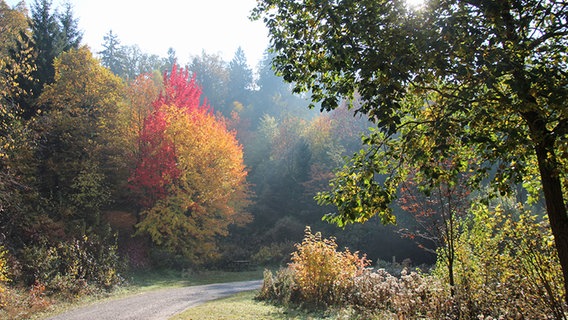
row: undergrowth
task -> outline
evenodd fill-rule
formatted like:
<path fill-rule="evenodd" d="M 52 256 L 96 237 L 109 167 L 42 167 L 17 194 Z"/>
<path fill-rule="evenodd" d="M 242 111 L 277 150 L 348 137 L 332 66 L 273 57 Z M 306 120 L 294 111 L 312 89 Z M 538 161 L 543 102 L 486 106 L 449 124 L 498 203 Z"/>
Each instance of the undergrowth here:
<path fill-rule="evenodd" d="M 290 265 L 275 272 L 265 270 L 263 286 L 257 296 L 259 300 L 269 301 L 277 305 L 308 310 L 337 310 L 348 318 L 367 319 L 566 319 L 568 309 L 563 301 L 562 275 L 545 220 L 540 222 L 529 212 L 517 212 L 516 217 L 507 215 L 499 208 L 480 207 L 475 210 L 471 219 L 464 219 L 457 249 L 458 274 L 455 288 L 450 288 L 443 264 L 439 263 L 432 272 L 413 271 L 406 268 L 396 275 L 391 274 L 384 269 L 368 268 L 369 260 L 348 250 L 338 251 L 335 239 L 324 239 L 320 233 L 313 234 L 307 227 L 304 240 L 297 245 Z"/>

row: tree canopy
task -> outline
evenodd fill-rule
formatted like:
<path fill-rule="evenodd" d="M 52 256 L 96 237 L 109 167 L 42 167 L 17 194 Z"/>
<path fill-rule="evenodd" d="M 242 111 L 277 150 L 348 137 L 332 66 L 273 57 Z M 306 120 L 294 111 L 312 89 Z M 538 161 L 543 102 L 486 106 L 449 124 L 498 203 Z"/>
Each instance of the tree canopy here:
<path fill-rule="evenodd" d="M 223 120 L 217 118 L 211 113 L 207 104 L 200 104 L 201 90 L 197 85 L 194 78 L 189 78 L 188 71 L 174 65 L 169 75 L 164 74 L 164 89 L 154 102 L 152 111 L 146 117 L 139 137 L 141 146 L 139 160 L 131 178 L 132 186 L 141 196 L 143 210 L 143 219 L 139 226 L 140 230 L 149 234 L 155 243 L 174 253 L 183 255 L 195 263 L 200 263 L 206 261 L 216 254 L 216 236 L 227 235 L 229 225 L 249 222 L 249 216 L 244 211 L 247 201 L 246 171 L 244 166 L 242 148 L 235 137 L 235 133 L 228 130 Z"/>
<path fill-rule="evenodd" d="M 326 218 L 341 225 L 352 222 L 362 222 L 378 214 L 386 222 L 394 222 L 389 205 L 395 199 L 399 184 L 406 178 L 408 166 L 418 168 L 423 180 L 435 185 L 441 177 L 468 171 L 474 172 L 474 184 L 490 177 L 496 192 L 508 193 L 513 185 L 521 183 L 535 196 L 542 192 L 564 275 L 568 281 L 568 216 L 566 210 L 567 187 L 568 107 L 567 62 L 568 8 L 564 2 L 528 0 L 505 1 L 469 0 L 426 1 L 420 8 L 411 8 L 403 1 L 355 1 L 349 0 L 303 1 L 263 0 L 253 12 L 253 18 L 263 19 L 269 30 L 276 69 L 286 80 L 294 83 L 296 92 L 310 92 L 313 102 L 321 102 L 321 109 L 335 109 L 343 98 L 354 102 L 356 94 L 361 97 L 352 105 L 356 113 L 366 114 L 379 127 L 364 140 L 366 148 L 352 158 L 352 162 L 339 172 L 331 184 L 332 190 L 319 196 L 320 202 L 336 204 L 338 212 Z M 448 158 L 463 163 L 450 173 L 430 164 L 432 159 L 443 160 Z M 478 163 L 468 166 L 465 158 L 478 157 Z"/>

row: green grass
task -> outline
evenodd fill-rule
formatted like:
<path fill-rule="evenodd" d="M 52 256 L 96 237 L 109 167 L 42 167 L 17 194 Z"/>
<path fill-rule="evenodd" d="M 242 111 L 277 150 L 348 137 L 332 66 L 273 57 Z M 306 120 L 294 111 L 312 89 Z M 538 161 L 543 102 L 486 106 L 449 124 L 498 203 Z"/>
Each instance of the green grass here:
<path fill-rule="evenodd" d="M 299 310 L 276 306 L 260 301 L 253 299 L 258 291 L 247 291 L 225 298 L 208 302 L 204 304 L 194 307 L 188 309 L 182 313 L 170 318 L 170 320 L 195 320 L 248 319 L 262 320 L 273 319 L 312 320 L 321 319 L 339 319 L 339 315 L 328 314 L 306 313 Z"/>

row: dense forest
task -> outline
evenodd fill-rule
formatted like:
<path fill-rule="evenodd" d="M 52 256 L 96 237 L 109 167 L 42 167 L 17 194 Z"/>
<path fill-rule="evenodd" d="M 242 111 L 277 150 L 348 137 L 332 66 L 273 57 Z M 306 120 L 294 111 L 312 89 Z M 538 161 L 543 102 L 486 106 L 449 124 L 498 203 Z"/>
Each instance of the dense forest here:
<path fill-rule="evenodd" d="M 360 150 L 360 138 L 370 124 L 366 118 L 352 115 L 345 106 L 327 113 L 307 109 L 309 102 L 305 96 L 292 93 L 292 87 L 276 75 L 271 65 L 272 56 L 268 52 L 256 71 L 251 69 L 242 50 L 237 50 L 232 61 L 225 61 L 218 55 L 205 52 L 191 58 L 187 65 L 179 67 L 175 51 L 169 50 L 166 57 L 145 54 L 136 46 L 122 46 L 118 35 L 110 31 L 102 40 L 103 51 L 95 52 L 83 45 L 79 22 L 73 15 L 72 7 L 52 8 L 50 0 L 32 2 L 30 12 L 23 3 L 13 8 L 1 1 L 1 143 L 0 216 L 4 265 L 2 271 L 16 285 L 45 285 L 47 292 L 73 291 L 81 292 L 90 286 L 109 288 L 120 282 L 120 272 L 140 268 L 226 268 L 233 261 L 249 261 L 256 265 L 279 265 L 287 262 L 296 242 L 301 241 L 306 225 L 338 238 L 341 244 L 368 253 L 373 260 L 411 259 L 417 263 L 433 262 L 433 255 L 420 249 L 414 242 L 397 235 L 398 228 L 382 226 L 378 220 L 343 230 L 320 220 L 333 208 L 319 206 L 314 199 L 317 192 L 325 189 L 335 169 L 344 164 L 344 158 Z"/>
<path fill-rule="evenodd" d="M 24 3 L 11 7 L 0 0 L 0 308 L 14 300 L 12 288 L 24 288 L 30 296 L 59 295 L 74 297 L 120 285 L 126 272 L 148 269 L 235 269 L 235 261 L 261 267 L 281 267 L 296 274 L 296 285 L 277 293 L 262 289 L 267 300 L 298 299 L 317 306 L 343 304 L 345 292 L 357 290 L 352 307 L 364 314 L 380 308 L 413 317 L 473 319 L 484 316 L 566 318 L 562 244 L 562 213 L 557 204 L 566 211 L 566 111 L 565 98 L 566 60 L 565 47 L 566 7 L 548 6 L 558 14 L 529 26 L 547 37 L 535 45 L 543 54 L 532 57 L 525 47 L 500 51 L 516 42 L 503 39 L 497 26 L 486 40 L 466 19 L 500 26 L 493 7 L 432 5 L 432 14 L 416 15 L 400 0 L 389 6 L 329 1 L 321 8 L 310 2 L 260 1 L 251 18 L 264 20 L 271 33 L 272 44 L 255 70 L 250 67 L 243 50 L 239 48 L 230 61 L 204 51 L 181 66 L 173 48 L 163 57 L 143 52 L 137 45 L 122 45 L 119 35 L 110 30 L 101 41 L 102 51 L 94 52 L 82 42 L 82 30 L 71 5 L 53 9 L 51 0 L 35 0 L 28 9 Z M 324 270 L 340 278 L 329 283 L 301 283 Z M 511 67 L 521 54 L 529 56 L 531 72 Z M 282 271 L 264 281 L 290 283 L 289 273 Z M 411 268 L 422 264 L 422 274 L 390 270 L 394 266 Z M 364 278 L 363 268 L 373 266 L 382 271 Z M 443 17 L 455 17 L 456 28 L 447 28 Z M 331 259 L 315 262 L 309 259 L 320 254 Z M 440 26 L 441 37 L 425 26 Z M 485 50 L 481 53 L 466 46 L 470 42 Z M 558 63 L 546 67 L 541 60 L 550 58 Z M 363 25 L 381 36 L 368 37 Z M 353 251 L 336 252 L 337 247 L 347 247 Z M 357 274 L 355 282 L 345 272 Z"/>

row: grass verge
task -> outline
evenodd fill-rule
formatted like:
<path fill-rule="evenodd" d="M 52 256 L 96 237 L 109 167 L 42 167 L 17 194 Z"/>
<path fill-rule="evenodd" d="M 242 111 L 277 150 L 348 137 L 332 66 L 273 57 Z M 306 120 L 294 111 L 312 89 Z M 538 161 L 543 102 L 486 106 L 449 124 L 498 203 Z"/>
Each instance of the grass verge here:
<path fill-rule="evenodd" d="M 170 318 L 170 320 L 213 320 L 234 319 L 277 320 L 281 319 L 304 320 L 313 320 L 324 319 L 328 320 L 341 319 L 340 314 L 330 313 L 307 313 L 299 310 L 276 306 L 260 301 L 253 299 L 258 291 L 247 291 L 225 298 L 208 302 L 204 304 L 190 308 L 182 313 Z"/>

